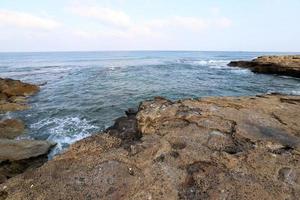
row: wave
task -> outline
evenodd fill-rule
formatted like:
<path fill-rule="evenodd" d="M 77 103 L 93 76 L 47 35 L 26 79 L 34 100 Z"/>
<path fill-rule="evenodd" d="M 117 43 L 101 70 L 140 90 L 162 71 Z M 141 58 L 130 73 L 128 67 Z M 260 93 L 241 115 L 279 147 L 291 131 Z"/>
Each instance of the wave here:
<path fill-rule="evenodd" d="M 197 66 L 227 66 L 227 64 L 231 61 L 229 60 L 212 60 L 214 59 L 208 60 L 198 60 L 182 59 L 179 59 L 175 60 L 175 63 L 186 64 Z"/>
<path fill-rule="evenodd" d="M 53 118 L 48 119 L 44 119 L 38 122 L 31 125 L 30 128 L 33 130 L 46 132 L 48 136 L 47 140 L 52 142 L 56 142 L 57 144 L 54 149 L 53 148 L 48 157 L 51 158 L 59 153 L 68 146 L 73 143 L 77 141 L 87 137 L 91 135 L 91 133 L 95 132 L 100 129 L 98 126 L 91 124 L 88 120 L 79 118 L 81 117 L 76 116 L 76 117 Z"/>
<path fill-rule="evenodd" d="M 287 94 L 292 95 L 300 95 L 300 90 L 294 90 L 287 92 Z"/>

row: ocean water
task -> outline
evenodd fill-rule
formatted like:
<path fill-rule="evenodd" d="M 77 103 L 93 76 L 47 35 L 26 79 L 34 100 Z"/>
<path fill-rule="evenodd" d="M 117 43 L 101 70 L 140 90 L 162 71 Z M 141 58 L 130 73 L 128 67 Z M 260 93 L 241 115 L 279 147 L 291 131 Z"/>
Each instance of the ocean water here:
<path fill-rule="evenodd" d="M 29 100 L 32 109 L 26 111 L 4 114 L 1 118 L 19 117 L 24 120 L 27 125 L 27 133 L 21 138 L 28 138 L 54 141 L 58 143 L 57 147 L 53 150 L 50 156 L 57 154 L 74 142 L 104 129 L 113 124 L 114 120 L 123 115 L 125 110 L 130 107 L 137 107 L 141 101 L 158 96 L 163 96 L 173 100 L 184 98 L 193 98 L 207 96 L 234 96 L 253 95 L 271 92 L 277 92 L 300 95 L 300 79 L 289 77 L 271 75 L 255 74 L 246 69 L 232 68 L 226 65 L 233 60 L 248 60 L 264 54 L 282 54 L 284 53 L 234 52 L 165 52 L 138 51 L 140 52 L 62 52 L 40 53 L 0 53 L 0 77 L 6 77 L 43 85 L 40 92 Z"/>

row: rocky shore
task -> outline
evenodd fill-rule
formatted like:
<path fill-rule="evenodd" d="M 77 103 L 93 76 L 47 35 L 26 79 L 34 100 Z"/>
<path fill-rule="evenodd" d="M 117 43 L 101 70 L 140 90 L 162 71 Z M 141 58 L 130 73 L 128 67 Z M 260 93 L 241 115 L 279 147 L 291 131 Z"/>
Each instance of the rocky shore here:
<path fill-rule="evenodd" d="M 2 116 L 0 119 L 0 184 L 6 181 L 6 180 L 27 170 L 35 168 L 40 166 L 47 161 L 47 153 L 54 144 L 45 141 L 25 140 L 16 140 L 16 138 L 24 133 L 26 128 L 22 120 L 18 119 L 8 119 Z M 24 110 L 30 108 L 26 103 L 27 96 L 28 97 L 35 94 L 40 90 L 38 86 L 22 82 L 18 80 L 6 79 L 0 78 L 0 114 L 4 114 L 7 112 L 12 112 Z M 0 199 L 2 198 L 0 192 Z"/>
<path fill-rule="evenodd" d="M 116 120 L 115 124 L 104 132 L 92 136 L 75 143 L 65 152 L 37 169 L 29 170 L 22 174 L 12 178 L 0 185 L 0 200 L 39 199 L 84 199 L 88 200 L 109 199 L 222 199 L 291 199 L 300 199 L 300 96 L 287 96 L 274 94 L 250 97 L 221 97 L 194 99 L 188 99 L 174 102 L 158 97 L 153 100 L 142 102 L 137 112 L 132 109 L 128 111 L 127 115 Z"/>
<path fill-rule="evenodd" d="M 247 68 L 256 73 L 273 74 L 283 75 L 288 76 L 296 77 L 300 78 L 300 55 L 296 55 L 292 56 L 262 56 L 255 59 L 251 61 L 233 61 L 228 64 L 229 66 L 236 67 Z"/>

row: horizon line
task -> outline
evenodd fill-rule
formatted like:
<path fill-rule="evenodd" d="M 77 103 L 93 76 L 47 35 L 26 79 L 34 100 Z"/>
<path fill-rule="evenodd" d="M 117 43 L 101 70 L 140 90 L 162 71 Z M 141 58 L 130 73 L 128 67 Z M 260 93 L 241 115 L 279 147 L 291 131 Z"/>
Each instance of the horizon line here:
<path fill-rule="evenodd" d="M 263 51 L 245 50 L 56 50 L 49 50 L 46 51 L 0 51 L 0 53 L 80 53 L 80 52 L 84 53 L 95 52 L 236 52 L 255 53 L 291 53 L 300 54 L 300 51 L 269 51 L 261 50 Z"/>

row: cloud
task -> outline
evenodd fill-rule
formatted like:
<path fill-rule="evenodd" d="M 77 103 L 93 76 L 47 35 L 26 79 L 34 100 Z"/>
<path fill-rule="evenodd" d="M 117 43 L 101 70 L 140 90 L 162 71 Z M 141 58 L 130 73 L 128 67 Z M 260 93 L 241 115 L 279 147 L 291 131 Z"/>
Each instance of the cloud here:
<path fill-rule="evenodd" d="M 58 28 L 61 24 L 58 22 L 54 20 L 46 18 L 39 17 L 28 13 L 8 10 L 0 10 L 0 26 L 7 26 L 19 28 L 41 29 L 46 30 L 52 30 Z"/>
<path fill-rule="evenodd" d="M 152 35 L 161 35 L 163 32 L 174 31 L 174 30 L 182 32 L 186 31 L 189 32 L 199 32 L 204 31 L 211 28 L 226 28 L 230 27 L 232 23 L 231 20 L 225 17 L 216 16 L 208 18 L 197 17 L 189 16 L 173 16 L 162 18 L 153 19 L 147 20 L 134 21 L 126 12 L 110 8 L 97 5 L 83 5 L 82 3 L 78 3 L 70 6 L 66 9 L 72 12 L 72 13 L 81 17 L 96 20 L 100 25 L 105 25 L 107 29 L 111 29 L 111 35 L 120 36 L 131 35 L 139 35 L 146 34 L 147 36 Z M 98 34 L 86 34 L 86 30 L 85 33 L 79 35 L 103 35 L 103 30 L 100 30 L 101 34 L 97 33 Z M 219 13 L 220 9 L 216 7 L 212 10 Z M 104 35 L 109 32 L 106 30 Z"/>
<path fill-rule="evenodd" d="M 97 20 L 102 23 L 106 25 L 111 25 L 117 27 L 123 28 L 130 27 L 132 26 L 132 22 L 129 16 L 124 12 L 116 10 L 111 9 L 106 7 L 96 6 L 72 5 L 69 9 L 72 13 L 76 14 L 83 17 L 87 17 L 91 19 Z"/>
<path fill-rule="evenodd" d="M 231 26 L 232 25 L 232 21 L 228 18 L 224 17 L 220 17 L 222 18 L 217 18 L 219 19 L 215 20 L 216 27 L 217 26 L 221 28 L 227 28 Z"/>
<path fill-rule="evenodd" d="M 207 28 L 209 24 L 208 21 L 205 20 L 201 18 L 189 17 L 175 16 L 173 17 L 172 17 L 164 19 L 153 20 L 147 23 L 149 27 L 156 28 L 164 29 L 167 28 L 181 29 L 195 31 L 199 31 L 203 30 Z"/>

